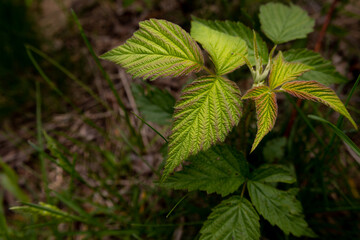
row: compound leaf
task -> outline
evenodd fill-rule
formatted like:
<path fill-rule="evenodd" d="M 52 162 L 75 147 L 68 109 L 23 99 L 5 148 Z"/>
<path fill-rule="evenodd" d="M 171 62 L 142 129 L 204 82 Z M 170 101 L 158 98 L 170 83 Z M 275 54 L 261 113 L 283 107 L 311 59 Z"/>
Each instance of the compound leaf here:
<path fill-rule="evenodd" d="M 288 235 L 290 233 L 297 237 L 304 236 L 312 237 L 316 237 L 316 235 L 309 227 L 306 221 L 305 221 L 301 204 L 296 198 L 295 196 L 297 192 L 292 189 L 288 191 L 282 191 L 268 185 L 255 181 L 248 181 L 247 187 L 250 195 L 251 200 L 258 212 L 267 220 L 273 225 L 277 225 L 284 233 Z"/>
<path fill-rule="evenodd" d="M 174 120 L 172 129 L 172 133 L 169 138 L 169 146 L 168 157 L 163 176 L 163 180 L 169 174 L 183 161 L 191 155 L 195 155 L 201 150 L 205 151 L 217 142 L 222 142 L 233 126 L 237 124 L 240 118 L 242 105 L 240 94 L 240 90 L 234 82 L 218 76 L 207 76 L 196 80 L 185 87 L 179 101 L 175 104 Z"/>
<path fill-rule="evenodd" d="M 150 121 L 157 124 L 162 125 L 170 125 L 173 112 L 173 108 L 175 104 L 175 100 L 173 96 L 168 92 L 164 90 L 161 90 L 155 87 L 148 86 L 146 90 L 140 84 L 132 84 L 131 89 L 138 109 L 146 121 Z"/>
<path fill-rule="evenodd" d="M 257 120 L 257 133 L 254 142 L 252 146 L 251 153 L 255 149 L 265 135 L 269 132 L 270 132 L 274 125 L 277 117 L 278 105 L 277 107 L 276 96 L 274 92 L 272 92 L 268 87 L 268 92 L 264 93 L 255 99 L 254 97 L 256 110 Z"/>
<path fill-rule="evenodd" d="M 193 20 L 192 24 L 200 24 L 207 27 L 212 29 L 218 32 L 237 37 L 239 37 L 245 41 L 247 45 L 248 49 L 248 58 L 251 64 L 255 66 L 254 47 L 254 43 L 253 41 L 254 35 L 252 30 L 240 22 L 212 20 L 205 20 L 194 17 L 193 16 Z M 256 41 L 258 48 L 258 52 L 264 64 L 268 61 L 268 51 L 266 43 L 263 41 L 258 33 L 256 33 Z M 191 29 L 191 35 L 193 36 L 195 29 Z"/>
<path fill-rule="evenodd" d="M 327 85 L 338 83 L 342 83 L 347 82 L 347 79 L 339 73 L 337 72 L 335 68 L 331 62 L 323 58 L 320 54 L 307 49 L 292 49 L 282 53 L 286 61 L 291 62 L 299 62 L 307 65 L 312 67 L 312 70 L 305 73 L 297 78 L 297 80 L 314 80 L 322 84 Z"/>
<path fill-rule="evenodd" d="M 274 61 L 269 78 L 269 85 L 271 89 L 275 89 L 277 87 L 281 86 L 283 83 L 291 81 L 295 79 L 302 74 L 307 71 L 311 70 L 311 67 L 301 63 L 293 63 L 285 62 L 281 50 Z"/>
<path fill-rule="evenodd" d="M 296 180 L 294 176 L 290 173 L 290 171 L 283 166 L 279 165 L 263 165 L 255 170 L 255 171 L 251 173 L 251 175 L 250 179 L 254 181 L 265 182 L 271 183 L 273 182 L 292 183 L 296 182 Z"/>
<path fill-rule="evenodd" d="M 354 126 L 357 130 L 357 125 L 349 113 L 344 105 L 333 90 L 315 81 L 295 81 L 286 83 L 279 89 L 299 98 L 320 102 L 330 107 L 337 112 L 345 116 Z"/>
<path fill-rule="evenodd" d="M 246 63 L 245 62 L 244 57 L 247 53 L 247 47 L 246 42 L 239 37 L 230 35 L 213 29 L 197 21 L 192 21 L 191 32 L 191 36 L 203 46 L 205 50 L 209 53 L 212 60 L 214 64 L 217 75 L 223 75 L 232 71 Z"/>
<path fill-rule="evenodd" d="M 225 196 L 236 191 L 245 180 L 248 175 L 248 165 L 243 155 L 227 146 L 214 146 L 208 150 L 191 157 L 188 160 L 192 163 L 184 167 L 184 170 L 178 172 L 166 179 L 166 180 L 162 185 L 166 187 L 177 189 L 187 189 L 188 191 L 199 190 L 207 191 L 208 194 L 215 192 L 224 196 Z"/>
<path fill-rule="evenodd" d="M 306 11 L 297 6 L 293 5 L 287 6 L 283 4 L 279 3 L 269 3 L 260 7 L 260 12 L 259 16 L 261 24 L 261 28 L 268 38 L 272 40 L 274 43 L 278 44 L 286 42 L 297 39 L 306 38 L 307 34 L 313 32 L 315 21 L 309 17 Z"/>
<path fill-rule="evenodd" d="M 135 77 L 149 78 L 153 80 L 161 76 L 178 76 L 187 74 L 193 71 L 201 71 L 204 61 L 200 48 L 187 32 L 177 25 L 164 20 L 150 19 L 140 23 L 140 29 L 124 44 L 102 55 L 101 58 L 120 64 L 124 68 Z"/>
<path fill-rule="evenodd" d="M 200 231 L 201 235 L 200 240 L 231 240 L 235 239 L 248 240 L 258 240 L 260 237 L 260 230 L 259 217 L 255 210 L 249 201 L 239 196 L 235 196 L 223 201 L 217 206 L 213 209 L 207 220 Z"/>

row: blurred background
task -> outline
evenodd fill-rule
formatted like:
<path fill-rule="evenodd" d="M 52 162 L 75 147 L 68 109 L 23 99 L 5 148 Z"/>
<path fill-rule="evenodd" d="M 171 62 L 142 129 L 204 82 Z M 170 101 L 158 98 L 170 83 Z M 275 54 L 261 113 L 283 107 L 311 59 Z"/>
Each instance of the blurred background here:
<path fill-rule="evenodd" d="M 196 76 L 160 79 L 152 82 L 133 79 L 117 65 L 97 59 L 99 55 L 125 42 L 138 28 L 139 22 L 151 18 L 160 18 L 176 23 L 189 32 L 191 16 L 209 19 L 240 21 L 261 33 L 258 11 L 260 5 L 270 1 L 263 0 L 5 0 L 0 1 L 0 239 L 199 239 L 198 231 L 212 208 L 220 202 L 221 197 L 200 192 L 169 191 L 156 185 L 166 155 L 167 147 L 163 139 L 137 116 L 138 115 L 164 136 L 169 136 L 173 106 L 183 86 Z M 255 166 L 266 161 L 290 165 L 296 173 L 300 190 L 299 197 L 302 201 L 307 221 L 321 239 L 359 239 L 360 181 L 359 169 L 360 157 L 335 136 L 330 128 L 315 121 L 311 122 L 324 142 L 318 140 L 299 114 L 290 122 L 294 107 L 283 96 L 280 100 L 280 114 L 275 128 L 248 159 Z M 304 48 L 314 49 L 324 24 L 329 23 L 319 51 L 323 57 L 331 61 L 347 81 L 333 87 L 344 102 L 360 73 L 360 0 L 337 1 L 332 9 L 333 0 L 291 1 L 302 7 L 316 20 L 315 32 L 307 38 L 283 45 L 279 49 Z M 300 107 L 305 114 L 317 114 L 336 124 L 338 115 L 318 104 L 303 102 Z M 292 236 L 288 236 L 262 219 L 262 239 L 298 239 Z M 237 82 L 243 93 L 251 86 L 251 78 L 245 68 L 230 74 L 229 78 Z M 357 86 L 347 107 L 356 122 L 360 123 L 360 90 Z M 248 151 L 256 130 L 255 117 L 249 133 L 249 143 L 236 139 L 241 124 L 232 132 L 227 140 L 232 145 L 243 145 Z M 354 131 L 346 121 L 343 130 L 356 144 L 360 146 L 360 133 Z M 44 211 L 42 207 L 51 208 L 52 212 Z"/>

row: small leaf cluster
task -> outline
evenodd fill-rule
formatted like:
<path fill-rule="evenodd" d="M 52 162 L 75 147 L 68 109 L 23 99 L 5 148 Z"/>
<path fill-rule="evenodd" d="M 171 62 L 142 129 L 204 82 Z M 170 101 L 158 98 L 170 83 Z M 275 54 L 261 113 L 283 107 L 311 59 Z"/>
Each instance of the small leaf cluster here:
<path fill-rule="evenodd" d="M 241 195 L 233 195 L 214 208 L 201 229 L 201 240 L 206 239 L 260 239 L 260 233 L 259 214 L 261 215 L 273 225 L 278 226 L 287 235 L 291 233 L 295 236 L 304 236 L 315 237 L 316 235 L 309 227 L 304 218 L 302 207 L 300 202 L 296 199 L 297 189 L 293 187 L 286 191 L 277 189 L 273 185 L 277 183 L 284 183 L 291 184 L 295 182 L 295 178 L 288 169 L 280 165 L 264 165 L 250 173 L 247 161 L 243 155 L 235 150 L 227 146 L 215 146 L 190 158 L 189 157 L 190 165 L 185 166 L 183 170 L 177 172 L 168 178 L 162 185 L 169 188 L 189 190 L 189 191 L 200 190 L 210 193 L 217 193 L 224 197 L 229 195 L 242 188 L 243 189 Z M 247 188 L 251 202 L 244 197 L 245 186 Z"/>

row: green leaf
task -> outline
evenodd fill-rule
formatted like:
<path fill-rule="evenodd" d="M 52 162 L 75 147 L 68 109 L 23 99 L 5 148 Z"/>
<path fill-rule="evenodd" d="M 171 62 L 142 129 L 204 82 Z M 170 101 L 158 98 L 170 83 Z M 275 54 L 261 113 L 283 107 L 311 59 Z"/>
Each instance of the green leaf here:
<path fill-rule="evenodd" d="M 132 84 L 131 89 L 138 109 L 145 120 L 161 125 L 170 125 L 172 116 L 174 110 L 173 109 L 175 104 L 175 100 L 173 96 L 167 91 L 158 89 L 159 88 L 148 86 L 145 90 L 141 85 L 137 84 Z"/>
<path fill-rule="evenodd" d="M 283 85 L 280 90 L 284 91 L 298 98 L 310 100 L 320 102 L 330 107 L 337 112 L 343 115 L 354 125 L 355 129 L 358 129 L 357 125 L 349 113 L 344 105 L 333 90 L 315 81 L 293 81 L 295 82 L 290 82 Z"/>
<path fill-rule="evenodd" d="M 297 62 L 305 64 L 313 68 L 312 70 L 301 75 L 297 80 L 307 80 L 305 81 L 313 80 L 317 81 L 322 84 L 327 85 L 338 83 L 343 83 L 349 81 L 343 76 L 337 72 L 335 68 L 331 62 L 323 58 L 320 54 L 307 49 L 292 49 L 288 51 L 282 53 L 286 61 L 291 62 Z"/>
<path fill-rule="evenodd" d="M 183 170 L 175 173 L 174 175 L 169 177 L 162 185 L 166 187 L 177 189 L 187 189 L 188 191 L 199 190 L 205 191 L 209 194 L 215 192 L 222 195 L 223 197 L 235 191 L 244 183 L 249 171 L 247 163 L 243 155 L 227 146 L 215 146 L 204 152 L 202 152 L 188 159 L 192 164 L 185 166 Z"/>
<path fill-rule="evenodd" d="M 225 21 L 221 21 L 215 20 L 215 21 L 199 19 L 200 18 L 193 17 L 192 25 L 196 24 L 199 25 L 203 25 L 202 28 L 206 27 L 221 33 L 237 37 L 239 37 L 245 41 L 247 45 L 248 49 L 248 58 L 251 64 L 255 66 L 255 59 L 253 37 L 254 39 L 253 31 L 249 28 L 243 24 L 239 22 Z M 260 35 L 256 33 L 256 41 L 258 48 L 258 52 L 264 64 L 268 61 L 268 51 L 266 43 L 261 39 Z M 191 36 L 196 29 L 191 29 Z"/>
<path fill-rule="evenodd" d="M 174 120 L 172 130 L 172 134 L 170 135 L 168 157 L 163 176 L 164 179 L 169 174 L 183 161 L 191 155 L 195 155 L 201 150 L 205 151 L 218 142 L 223 142 L 226 136 L 239 121 L 241 114 L 242 103 L 240 96 L 240 90 L 234 82 L 224 78 L 216 76 L 208 76 L 196 80 L 185 87 L 179 101 L 175 104 Z"/>
<path fill-rule="evenodd" d="M 345 142 L 355 153 L 356 154 L 360 157 L 360 149 L 346 134 L 337 127 L 328 121 L 320 117 L 312 115 L 308 115 L 309 117 L 310 118 L 315 120 L 320 121 L 330 126 L 334 131 L 336 135 L 341 138 L 341 140 Z"/>
<path fill-rule="evenodd" d="M 299 76 L 308 71 L 311 70 L 311 67 L 301 63 L 293 63 L 285 62 L 281 50 L 274 61 L 269 78 L 269 85 L 271 89 L 274 89 L 282 85 L 283 83 L 288 82 L 294 80 Z"/>
<path fill-rule="evenodd" d="M 264 159 L 268 162 L 274 162 L 277 160 L 282 160 L 284 156 L 286 144 L 287 144 L 287 138 L 285 137 L 280 137 L 272 139 L 268 141 L 267 141 L 264 147 L 263 152 Z"/>
<path fill-rule="evenodd" d="M 281 165 L 262 165 L 262 166 L 258 168 L 253 172 L 251 174 L 250 179 L 254 181 L 265 182 L 271 183 L 272 182 L 292 183 L 296 182 L 296 178 L 292 175 L 288 169 Z"/>
<path fill-rule="evenodd" d="M 120 64 L 124 68 L 135 77 L 149 78 L 153 80 L 161 76 L 180 76 L 195 71 L 201 71 L 204 61 L 200 48 L 187 32 L 177 25 L 164 20 L 150 19 L 140 23 L 140 29 L 124 44 L 102 55 L 101 58 Z"/>
<path fill-rule="evenodd" d="M 259 97 L 264 94 L 269 92 L 270 90 L 268 86 L 263 85 L 261 86 L 257 86 L 250 89 L 246 92 L 242 98 L 243 99 L 254 99 Z"/>
<path fill-rule="evenodd" d="M 239 196 L 235 196 L 223 201 L 217 206 L 213 209 L 207 220 L 200 231 L 201 235 L 200 240 L 232 240 L 236 239 L 247 240 L 256 240 L 260 238 L 260 230 L 259 217 L 255 210 L 249 201 Z"/>
<path fill-rule="evenodd" d="M 214 64 L 217 75 L 223 75 L 230 72 L 246 63 L 243 57 L 247 55 L 247 47 L 246 42 L 239 37 L 230 35 L 213 29 L 208 26 L 201 23 L 197 21 L 192 21 L 191 32 L 191 36 L 203 46 L 205 50 L 209 53 L 212 60 Z"/>
<path fill-rule="evenodd" d="M 267 220 L 273 225 L 277 225 L 284 233 L 288 235 L 290 233 L 297 237 L 304 236 L 312 237 L 316 237 L 316 235 L 308 226 L 307 222 L 305 221 L 301 204 L 295 197 L 296 192 L 293 188 L 288 191 L 282 191 L 275 188 L 271 186 L 258 182 L 254 181 L 248 181 L 247 185 L 251 200 L 258 212 Z"/>
<path fill-rule="evenodd" d="M 271 39 L 274 43 L 278 44 L 290 41 L 292 40 L 306 38 L 307 34 L 313 32 L 315 21 L 309 17 L 306 11 L 297 6 L 293 5 L 287 6 L 283 4 L 279 3 L 269 3 L 260 7 L 260 12 L 259 16 L 261 24 L 261 28 L 268 38 Z"/>
<path fill-rule="evenodd" d="M 251 152 L 254 151 L 257 146 L 265 135 L 269 132 L 270 132 L 274 125 L 277 117 L 278 105 L 277 107 L 276 97 L 275 93 L 271 91 L 271 89 L 267 87 L 267 92 L 263 93 L 254 99 L 255 103 L 257 119 L 257 133 L 254 142 L 252 146 Z"/>

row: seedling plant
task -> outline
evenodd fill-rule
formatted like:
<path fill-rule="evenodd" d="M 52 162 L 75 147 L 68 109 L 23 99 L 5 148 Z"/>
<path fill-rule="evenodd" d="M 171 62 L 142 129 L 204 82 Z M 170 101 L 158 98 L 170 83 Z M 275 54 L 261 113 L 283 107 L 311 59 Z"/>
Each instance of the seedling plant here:
<path fill-rule="evenodd" d="M 226 197 L 212 212 L 202 226 L 200 239 L 260 239 L 259 214 L 272 224 L 277 226 L 287 235 L 317 237 L 305 221 L 301 203 L 296 199 L 297 189 L 280 190 L 276 187 L 278 183 L 292 184 L 297 180 L 286 167 L 279 165 L 263 165 L 250 172 L 244 153 L 222 143 L 229 133 L 242 117 L 244 101 L 251 101 L 255 103 L 257 123 L 257 132 L 250 151 L 254 151 L 265 135 L 273 129 L 278 115 L 277 95 L 285 93 L 298 98 L 322 103 L 343 115 L 357 128 L 356 124 L 335 92 L 326 85 L 342 81 L 332 65 L 318 54 L 307 49 L 294 49 L 283 52 L 277 50 L 277 45 L 305 37 L 313 31 L 314 21 L 299 7 L 292 5 L 288 6 L 277 3 L 271 3 L 261 6 L 259 15 L 262 32 L 275 44 L 269 54 L 267 45 L 258 34 L 240 22 L 222 21 L 209 21 L 193 17 L 190 35 L 177 25 L 165 20 L 152 19 L 141 22 L 139 30 L 124 44 L 104 54 L 102 58 L 119 64 L 136 78 L 155 80 L 161 77 L 175 77 L 197 72 L 204 73 L 185 87 L 175 105 L 175 109 L 172 119 L 172 127 L 168 145 L 168 154 L 160 185 L 176 189 L 200 190 Z M 252 87 L 242 94 L 236 83 L 226 77 L 226 75 L 245 65 L 251 73 L 253 80 Z M 210 68 L 206 63 L 198 42 L 208 54 L 212 63 Z M 172 173 L 186 160 L 190 163 L 183 166 L 182 170 Z M 249 198 L 244 196 L 247 189 Z"/>

